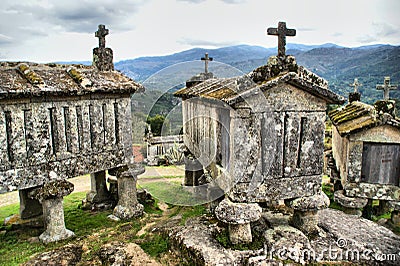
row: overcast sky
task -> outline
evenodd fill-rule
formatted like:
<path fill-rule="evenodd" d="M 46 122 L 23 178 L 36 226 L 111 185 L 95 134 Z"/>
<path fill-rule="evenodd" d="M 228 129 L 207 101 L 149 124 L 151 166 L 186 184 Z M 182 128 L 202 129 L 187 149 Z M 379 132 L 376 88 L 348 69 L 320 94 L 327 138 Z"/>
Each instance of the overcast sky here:
<path fill-rule="evenodd" d="M 98 46 L 98 40 L 93 36 L 99 24 L 105 24 L 110 31 L 106 41 L 107 46 L 113 48 L 115 61 L 153 55 L 164 55 L 196 47 L 212 48 L 240 44 L 260 45 L 266 47 L 275 47 L 277 43 L 276 37 L 266 36 L 266 27 L 276 27 L 279 21 L 286 21 L 288 28 L 297 29 L 297 36 L 287 38 L 287 42 L 309 44 L 335 43 L 339 45 L 350 47 L 382 43 L 396 45 L 400 45 L 400 0 L 213 0 L 28 0 L 1 0 L 0 13 L 0 60 L 46 62 L 57 61 L 92 60 L 92 48 Z"/>

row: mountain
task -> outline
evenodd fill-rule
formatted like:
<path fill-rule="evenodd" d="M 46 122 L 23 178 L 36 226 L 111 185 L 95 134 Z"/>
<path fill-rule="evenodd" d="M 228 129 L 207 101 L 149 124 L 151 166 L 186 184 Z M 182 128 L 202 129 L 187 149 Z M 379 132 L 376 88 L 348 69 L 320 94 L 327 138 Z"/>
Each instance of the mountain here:
<path fill-rule="evenodd" d="M 362 100 L 371 103 L 382 97 L 382 92 L 374 90 L 377 83 L 383 83 L 383 76 L 390 76 L 393 83 L 400 83 L 400 46 L 382 45 L 383 44 L 350 48 L 342 47 L 331 43 L 320 45 L 287 44 L 287 54 L 295 55 L 297 62 L 329 81 L 330 88 L 336 92 L 346 97 L 352 89 L 349 85 L 356 77 L 363 84 L 361 88 Z M 158 90 L 165 91 L 173 87 L 178 88 L 188 79 L 194 75 L 204 71 L 204 62 L 198 61 L 207 51 L 214 60 L 209 66 L 211 71 L 218 77 L 227 77 L 247 73 L 257 67 L 265 64 L 269 56 L 276 54 L 276 48 L 268 48 L 246 45 L 239 45 L 214 49 L 196 48 L 165 56 L 141 57 L 136 59 L 117 62 L 114 67 L 136 80 L 143 83 L 148 90 Z M 400 90 L 390 92 L 392 98 L 400 98 Z"/>

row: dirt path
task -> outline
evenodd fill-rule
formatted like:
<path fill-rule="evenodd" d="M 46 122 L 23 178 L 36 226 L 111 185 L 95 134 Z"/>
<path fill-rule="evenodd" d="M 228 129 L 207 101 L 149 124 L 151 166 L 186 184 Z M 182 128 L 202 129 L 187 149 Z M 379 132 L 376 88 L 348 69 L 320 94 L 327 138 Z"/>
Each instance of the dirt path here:
<path fill-rule="evenodd" d="M 146 167 L 146 172 L 138 177 L 138 184 L 148 183 L 155 182 L 163 182 L 178 181 L 182 178 L 163 178 L 163 176 L 184 176 L 184 166 L 170 166 L 168 167 Z M 90 175 L 81 176 L 69 179 L 67 180 L 74 184 L 74 192 L 84 192 L 90 190 Z M 12 204 L 19 202 L 19 198 L 18 191 L 8 192 L 9 193 L 0 194 L 0 207 L 6 206 Z M 151 176 L 153 178 L 147 178 Z"/>

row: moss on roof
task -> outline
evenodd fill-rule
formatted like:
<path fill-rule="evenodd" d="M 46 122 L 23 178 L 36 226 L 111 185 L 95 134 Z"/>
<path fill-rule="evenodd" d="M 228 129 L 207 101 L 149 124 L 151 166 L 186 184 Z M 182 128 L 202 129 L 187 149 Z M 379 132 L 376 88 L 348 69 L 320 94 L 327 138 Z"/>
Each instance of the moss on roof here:
<path fill-rule="evenodd" d="M 345 106 L 332 111 L 328 114 L 333 124 L 337 129 L 341 136 L 345 135 L 358 132 L 362 130 L 368 129 L 374 127 L 384 125 L 390 125 L 395 127 L 400 128 L 400 121 L 399 119 L 388 114 L 379 114 L 374 106 L 369 105 L 358 101 L 353 101 L 355 102 L 350 103 Z"/>
<path fill-rule="evenodd" d="M 78 65 L 52 64 L 43 64 L 20 62 L 0 62 L 0 99 L 6 99 L 30 97 L 40 97 L 45 95 L 52 96 L 69 96 L 89 94 L 97 92 L 117 94 L 126 93 L 133 93 L 139 91 L 143 91 L 144 87 L 118 71 L 100 71 L 96 68 L 92 66 Z"/>

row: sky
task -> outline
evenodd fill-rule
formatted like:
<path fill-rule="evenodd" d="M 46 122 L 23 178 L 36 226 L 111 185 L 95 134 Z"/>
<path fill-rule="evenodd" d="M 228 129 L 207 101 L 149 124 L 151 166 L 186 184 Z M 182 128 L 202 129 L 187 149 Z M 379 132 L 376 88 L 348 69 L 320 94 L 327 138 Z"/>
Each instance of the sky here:
<path fill-rule="evenodd" d="M 285 21 L 288 28 L 297 29 L 296 37 L 287 37 L 287 43 L 315 44 L 334 43 L 342 46 L 353 47 L 376 44 L 400 45 L 400 0 L 213 0 L 17 0 L 1 0 L 0 11 L 0 61 L 21 61 L 44 62 L 69 61 L 92 61 L 92 49 L 98 45 L 98 39 L 93 36 L 99 24 L 105 24 L 110 32 L 106 39 L 106 45 L 114 50 L 114 62 L 145 56 L 167 55 L 196 47 L 209 49 L 241 44 L 258 45 L 268 48 L 277 46 L 277 38 L 273 36 L 266 36 L 267 27 L 277 27 L 279 21 Z"/>

